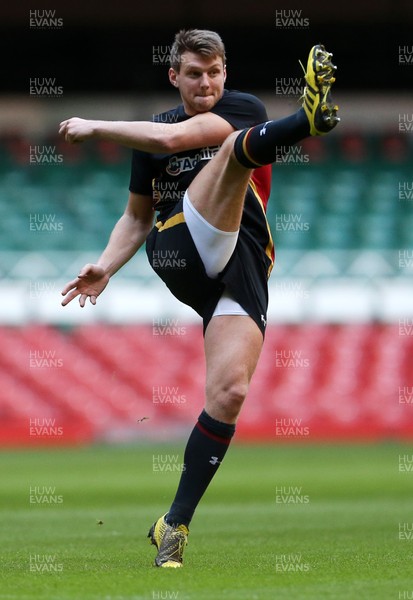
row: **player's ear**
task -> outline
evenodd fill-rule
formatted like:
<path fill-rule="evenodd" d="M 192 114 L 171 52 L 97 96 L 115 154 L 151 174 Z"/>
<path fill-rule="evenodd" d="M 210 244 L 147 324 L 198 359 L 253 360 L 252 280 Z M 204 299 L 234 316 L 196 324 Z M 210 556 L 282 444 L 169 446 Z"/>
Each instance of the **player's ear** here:
<path fill-rule="evenodd" d="M 225 82 L 227 77 L 227 73 L 226 66 L 225 64 L 223 68 L 224 82 Z"/>
<path fill-rule="evenodd" d="M 168 75 L 170 83 L 175 87 L 178 87 L 177 76 L 178 75 L 176 71 L 172 68 L 170 68 L 168 72 Z"/>

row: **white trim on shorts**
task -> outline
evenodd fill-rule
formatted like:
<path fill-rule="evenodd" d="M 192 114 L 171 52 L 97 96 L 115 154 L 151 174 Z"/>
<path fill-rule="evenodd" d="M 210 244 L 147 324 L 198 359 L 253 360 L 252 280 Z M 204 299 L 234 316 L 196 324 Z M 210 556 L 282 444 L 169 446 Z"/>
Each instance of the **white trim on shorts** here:
<path fill-rule="evenodd" d="M 233 254 L 238 238 L 239 231 L 231 232 L 226 232 L 218 229 L 209 223 L 196 209 L 190 200 L 187 192 L 185 192 L 183 200 L 183 211 L 186 224 L 205 268 L 207 275 L 214 279 L 225 267 Z M 212 316 L 229 315 L 249 315 L 238 302 L 234 300 L 227 290 L 224 290 Z"/>

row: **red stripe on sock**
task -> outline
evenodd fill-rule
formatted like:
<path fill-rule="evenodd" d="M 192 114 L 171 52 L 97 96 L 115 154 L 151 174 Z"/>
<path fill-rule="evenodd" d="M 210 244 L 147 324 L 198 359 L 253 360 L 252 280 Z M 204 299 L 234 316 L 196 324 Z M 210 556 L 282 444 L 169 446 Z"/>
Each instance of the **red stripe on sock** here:
<path fill-rule="evenodd" d="M 196 426 L 203 434 L 212 439 L 223 444 L 228 446 L 231 442 L 231 438 L 224 438 L 217 435 L 213 433 L 206 429 L 203 425 L 198 422 L 197 422 Z"/>

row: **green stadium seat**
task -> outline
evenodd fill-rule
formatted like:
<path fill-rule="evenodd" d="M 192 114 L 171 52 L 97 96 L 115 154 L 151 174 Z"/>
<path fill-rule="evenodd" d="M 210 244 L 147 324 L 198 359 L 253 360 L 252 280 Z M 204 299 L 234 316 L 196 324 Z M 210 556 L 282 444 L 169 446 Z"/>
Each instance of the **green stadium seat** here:
<path fill-rule="evenodd" d="M 313 233 L 315 246 L 320 249 L 352 249 L 356 247 L 356 243 L 353 218 L 348 215 L 324 214 L 319 217 L 313 225 Z"/>

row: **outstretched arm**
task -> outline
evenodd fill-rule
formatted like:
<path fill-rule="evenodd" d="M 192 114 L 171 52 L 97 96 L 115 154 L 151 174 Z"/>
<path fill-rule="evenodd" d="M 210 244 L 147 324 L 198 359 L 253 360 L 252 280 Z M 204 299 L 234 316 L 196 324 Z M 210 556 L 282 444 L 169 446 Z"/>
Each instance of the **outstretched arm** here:
<path fill-rule="evenodd" d="M 107 285 L 111 276 L 119 270 L 137 251 L 145 241 L 153 225 L 154 214 L 152 208 L 152 197 L 131 193 L 124 213 L 115 226 L 105 249 L 96 264 L 86 264 L 76 278 L 66 284 L 62 291 L 63 299 L 62 306 L 66 306 L 70 301 L 79 296 L 79 303 L 81 307 L 85 306 L 88 297 L 95 306 L 97 297 L 101 294 Z"/>
<path fill-rule="evenodd" d="M 213 145 L 219 145 L 235 130 L 225 119 L 213 113 L 208 112 L 193 116 L 185 121 L 177 123 L 156 123 L 148 121 L 112 121 L 90 120 L 73 117 L 60 123 L 59 134 L 71 143 L 94 139 L 102 139 L 147 152 L 154 153 L 171 153 Z"/>

